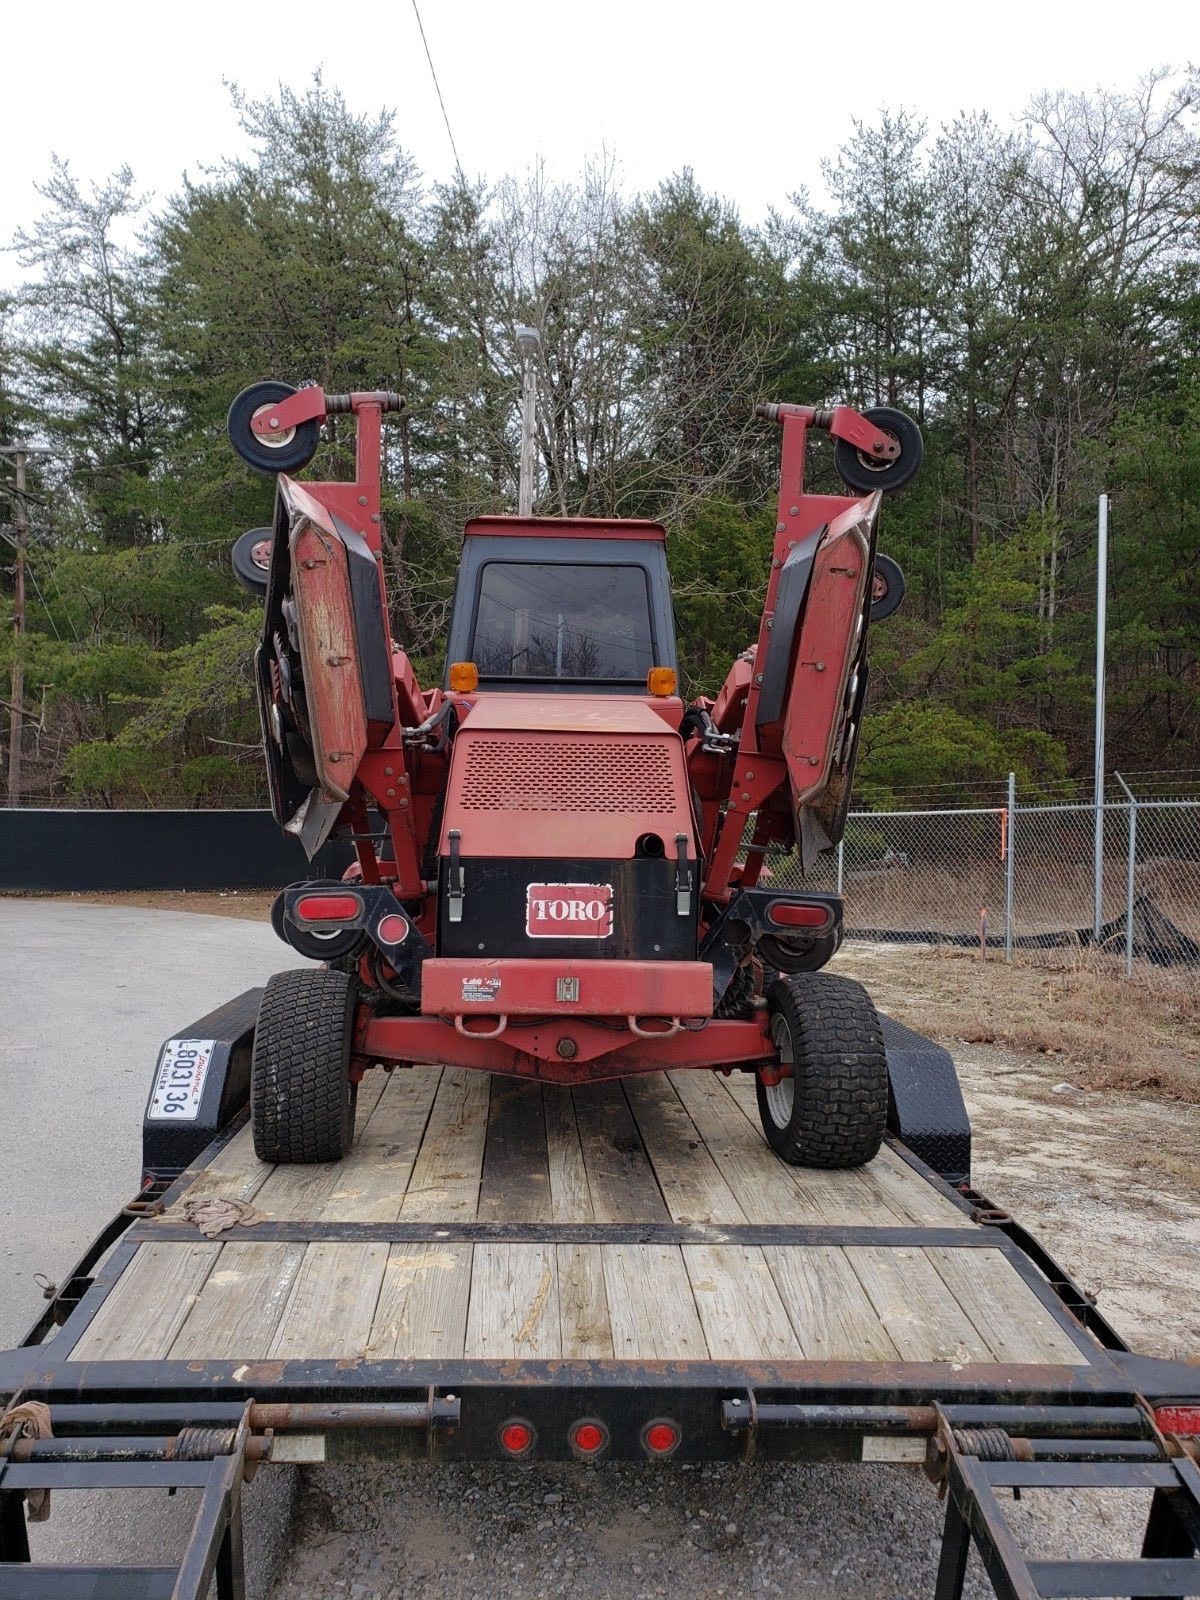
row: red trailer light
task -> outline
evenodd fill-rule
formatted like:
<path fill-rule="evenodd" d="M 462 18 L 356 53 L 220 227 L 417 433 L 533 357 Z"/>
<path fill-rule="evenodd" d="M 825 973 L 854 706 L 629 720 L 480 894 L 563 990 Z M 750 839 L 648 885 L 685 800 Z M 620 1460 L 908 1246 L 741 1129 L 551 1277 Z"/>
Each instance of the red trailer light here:
<path fill-rule="evenodd" d="M 302 897 L 294 903 L 294 916 L 306 922 L 343 922 L 355 920 L 361 913 L 362 905 L 357 896 L 349 894 L 315 894 Z"/>
<path fill-rule="evenodd" d="M 586 1457 L 594 1456 L 604 1449 L 608 1442 L 609 1437 L 607 1428 L 601 1423 L 592 1419 L 587 1419 L 576 1424 L 571 1431 L 570 1440 L 572 1447 L 577 1454 Z"/>
<path fill-rule="evenodd" d="M 535 1435 L 532 1425 L 519 1419 L 513 1419 L 503 1425 L 500 1430 L 500 1443 L 505 1452 L 513 1457 L 527 1455 L 533 1447 Z"/>
<path fill-rule="evenodd" d="M 768 920 L 775 926 L 786 927 L 821 928 L 829 922 L 831 914 L 827 906 L 816 904 L 802 904 L 784 901 L 775 901 L 770 904 L 767 913 Z"/>
<path fill-rule="evenodd" d="M 406 918 L 398 914 L 388 914 L 381 919 L 376 930 L 376 936 L 380 942 L 389 945 L 398 945 L 406 939 L 410 930 L 410 925 Z"/>
<path fill-rule="evenodd" d="M 1164 1433 L 1184 1435 L 1200 1435 L 1200 1405 L 1175 1405 L 1156 1408 L 1154 1413 L 1156 1425 Z"/>
<path fill-rule="evenodd" d="M 665 1456 L 671 1454 L 680 1443 L 681 1435 L 677 1425 L 664 1420 L 650 1422 L 643 1431 L 642 1442 L 648 1452 L 656 1456 Z"/>

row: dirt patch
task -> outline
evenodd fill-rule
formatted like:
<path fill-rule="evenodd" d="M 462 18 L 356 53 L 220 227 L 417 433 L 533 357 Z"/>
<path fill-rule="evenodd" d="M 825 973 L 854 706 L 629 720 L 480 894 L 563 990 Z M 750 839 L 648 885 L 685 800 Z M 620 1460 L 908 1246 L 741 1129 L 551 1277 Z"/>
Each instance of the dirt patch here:
<path fill-rule="evenodd" d="M 276 892 L 253 890 L 200 891 L 168 890 L 146 890 L 142 891 L 82 891 L 69 894 L 37 895 L 5 895 L 3 898 L 51 900 L 64 900 L 83 904 L 106 905 L 223 916 L 254 921 L 267 921 Z"/>
<path fill-rule="evenodd" d="M 1200 982 L 1195 972 L 1137 967 L 1129 979 L 1120 964 L 1106 958 L 1039 953 L 1019 956 L 1011 965 L 959 948 L 849 943 L 839 953 L 834 967 L 865 982 L 881 1009 L 949 1046 L 993 1044 L 1022 1053 L 1054 1058 L 1058 1075 L 1085 1089 L 1117 1088 L 1200 1104 Z"/>

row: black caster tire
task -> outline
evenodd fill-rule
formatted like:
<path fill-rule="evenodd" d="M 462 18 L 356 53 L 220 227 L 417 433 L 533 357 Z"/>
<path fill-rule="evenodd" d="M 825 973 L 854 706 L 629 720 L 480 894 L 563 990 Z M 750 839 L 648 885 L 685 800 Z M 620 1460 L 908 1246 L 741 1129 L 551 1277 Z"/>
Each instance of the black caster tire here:
<path fill-rule="evenodd" d="M 767 970 L 780 976 L 819 970 L 828 964 L 840 946 L 841 940 L 832 933 L 811 941 L 806 948 L 797 950 L 776 936 L 766 935 L 758 941 L 757 952 Z"/>
<path fill-rule="evenodd" d="M 917 423 L 901 411 L 886 407 L 876 407 L 861 414 L 876 427 L 896 439 L 900 446 L 900 455 L 885 461 L 877 460 L 859 450 L 849 441 L 836 439 L 834 453 L 836 470 L 846 485 L 862 493 L 894 491 L 909 482 L 920 468 L 923 456 L 923 439 Z"/>
<path fill-rule="evenodd" d="M 300 470 L 311 460 L 319 444 L 320 420 L 313 419 L 274 435 L 264 436 L 253 433 L 251 420 L 265 408 L 288 398 L 297 392 L 292 386 L 274 381 L 262 381 L 246 387 L 235 397 L 228 411 L 227 430 L 231 444 L 240 457 L 256 470 L 269 475 Z"/>
<path fill-rule="evenodd" d="M 300 970 L 278 973 L 269 980 L 260 1007 L 251 1063 L 251 1117 L 255 1154 L 261 1161 L 288 1164 L 329 1162 L 342 1159 L 352 1147 L 356 1096 L 348 1075 L 357 984 L 349 974 L 336 971 Z"/>
<path fill-rule="evenodd" d="M 240 585 L 250 593 L 261 598 L 266 593 L 270 567 L 273 532 L 271 528 L 256 528 L 243 533 L 234 543 L 231 553 L 231 560 L 234 574 Z"/>
<path fill-rule="evenodd" d="M 893 559 L 881 554 L 876 554 L 872 577 L 871 598 L 869 610 L 870 621 L 874 623 L 884 620 L 894 614 L 902 603 L 905 595 L 906 585 L 902 569 Z"/>
<path fill-rule="evenodd" d="M 841 1169 L 863 1166 L 877 1155 L 886 1129 L 888 1105 L 887 1061 L 878 1015 L 866 991 L 855 981 L 815 971 L 778 978 L 767 993 L 770 1027 L 783 1065 L 791 1065 L 792 1073 L 773 1086 L 756 1079 L 759 1114 L 768 1144 L 789 1165 Z"/>

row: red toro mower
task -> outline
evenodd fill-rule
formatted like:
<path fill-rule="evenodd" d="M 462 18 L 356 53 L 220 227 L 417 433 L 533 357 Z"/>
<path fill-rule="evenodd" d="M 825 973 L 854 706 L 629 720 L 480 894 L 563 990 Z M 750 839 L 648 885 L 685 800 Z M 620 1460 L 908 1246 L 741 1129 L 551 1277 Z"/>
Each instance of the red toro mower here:
<path fill-rule="evenodd" d="M 868 621 L 893 609 L 903 585 L 897 568 L 875 552 L 880 493 L 906 484 L 921 463 L 921 433 L 902 412 L 767 405 L 758 414 L 782 429 L 780 491 L 773 556 L 757 643 L 735 661 L 717 698 L 680 699 L 664 529 L 653 521 L 484 516 L 466 524 L 441 685 L 424 691 L 391 634 L 382 560 L 379 498 L 381 421 L 402 402 L 385 392 L 339 395 L 260 382 L 233 401 L 230 440 L 248 464 L 278 476 L 273 528 L 252 530 L 235 547 L 235 569 L 266 601 L 256 675 L 274 815 L 313 858 L 332 835 L 350 839 L 357 860 L 344 879 L 304 881 L 283 890 L 272 913 L 276 931 L 297 953 L 325 964 L 273 977 L 264 997 L 253 1054 L 253 1131 L 259 1157 L 284 1163 L 337 1160 L 352 1144 L 356 1085 L 368 1069 L 434 1062 L 571 1084 L 684 1067 L 754 1072 L 765 1138 L 787 1163 L 850 1168 L 874 1157 L 886 1127 L 889 1082 L 879 1020 L 860 985 L 820 971 L 842 938 L 839 898 L 761 882 L 766 851 L 794 848 L 805 867 L 842 836 L 867 681 Z M 355 481 L 298 483 L 291 475 L 312 459 L 324 418 L 350 413 L 358 431 Z M 828 431 L 848 497 L 804 493 L 805 446 L 811 429 Z"/>

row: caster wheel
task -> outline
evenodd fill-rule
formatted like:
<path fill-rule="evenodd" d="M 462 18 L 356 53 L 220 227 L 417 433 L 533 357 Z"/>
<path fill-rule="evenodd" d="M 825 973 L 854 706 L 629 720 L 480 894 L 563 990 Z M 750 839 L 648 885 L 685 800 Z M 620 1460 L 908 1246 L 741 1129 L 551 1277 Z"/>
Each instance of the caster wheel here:
<path fill-rule="evenodd" d="M 256 470 L 268 475 L 299 470 L 311 460 L 319 443 L 320 424 L 318 419 L 311 419 L 293 428 L 284 429 L 277 433 L 260 435 L 251 430 L 252 419 L 297 392 L 292 386 L 273 381 L 263 381 L 251 385 L 239 393 L 230 406 L 227 421 L 228 436 L 233 447 L 240 457 Z"/>
<path fill-rule="evenodd" d="M 835 466 L 839 475 L 848 486 L 862 493 L 870 493 L 876 490 L 888 492 L 899 488 L 910 481 L 919 469 L 923 456 L 923 439 L 917 423 L 903 412 L 888 407 L 878 407 L 862 412 L 863 416 L 877 428 L 897 441 L 901 447 L 899 455 L 886 461 L 877 460 L 842 438 L 835 441 Z"/>
<path fill-rule="evenodd" d="M 877 622 L 888 618 L 898 610 L 904 598 L 906 587 L 903 571 L 896 562 L 887 556 L 876 554 L 872 577 L 871 598 L 869 614 L 871 622 Z"/>
<path fill-rule="evenodd" d="M 261 597 L 266 593 L 270 568 L 273 534 L 271 528 L 256 528 L 243 533 L 232 546 L 231 559 L 235 577 L 242 587 L 252 594 Z"/>

